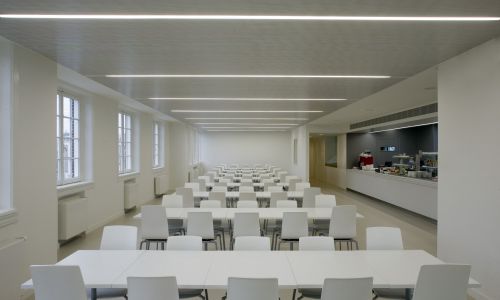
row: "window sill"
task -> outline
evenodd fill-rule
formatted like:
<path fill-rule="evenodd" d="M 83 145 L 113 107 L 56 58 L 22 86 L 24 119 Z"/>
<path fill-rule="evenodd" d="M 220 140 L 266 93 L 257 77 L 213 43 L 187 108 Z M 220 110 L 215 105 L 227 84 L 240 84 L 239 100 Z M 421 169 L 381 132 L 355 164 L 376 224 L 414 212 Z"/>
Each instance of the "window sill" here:
<path fill-rule="evenodd" d="M 163 166 L 159 166 L 161 167 L 153 167 L 153 173 L 157 174 L 160 173 L 164 172 L 165 171 L 165 167 Z"/>
<path fill-rule="evenodd" d="M 10 225 L 17 222 L 18 216 L 18 214 L 16 210 L 14 209 L 7 209 L 3 210 L 0 210 L 0 228 L 3 227 Z"/>
<path fill-rule="evenodd" d="M 58 186 L 57 189 L 58 198 L 81 192 L 89 189 L 93 188 L 94 184 L 95 183 L 88 181 L 84 181 L 86 182 L 81 182 L 70 184 Z"/>
<path fill-rule="evenodd" d="M 118 175 L 118 179 L 121 181 L 125 181 L 136 178 L 136 177 L 140 175 L 140 172 L 128 172 L 130 173 L 126 173 L 120 174 Z"/>

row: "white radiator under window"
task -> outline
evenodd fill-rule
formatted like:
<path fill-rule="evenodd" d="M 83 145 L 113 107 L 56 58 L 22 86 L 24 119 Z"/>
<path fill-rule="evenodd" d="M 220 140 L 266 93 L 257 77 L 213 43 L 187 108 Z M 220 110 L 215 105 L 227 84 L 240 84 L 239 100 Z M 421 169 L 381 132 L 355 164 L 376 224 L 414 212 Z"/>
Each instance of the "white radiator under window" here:
<path fill-rule="evenodd" d="M 87 230 L 87 219 L 88 203 L 88 199 L 79 194 L 63 199 L 59 200 L 58 206 L 59 222 L 59 240 L 67 240 L 84 232 Z"/>
<path fill-rule="evenodd" d="M 167 176 L 165 175 L 161 175 L 154 178 L 155 195 L 161 195 L 166 194 L 168 187 L 167 180 Z"/>
<path fill-rule="evenodd" d="M 126 181 L 124 184 L 124 209 L 127 210 L 134 208 L 137 205 L 138 201 L 138 189 L 137 184 L 134 179 L 130 181 Z"/>

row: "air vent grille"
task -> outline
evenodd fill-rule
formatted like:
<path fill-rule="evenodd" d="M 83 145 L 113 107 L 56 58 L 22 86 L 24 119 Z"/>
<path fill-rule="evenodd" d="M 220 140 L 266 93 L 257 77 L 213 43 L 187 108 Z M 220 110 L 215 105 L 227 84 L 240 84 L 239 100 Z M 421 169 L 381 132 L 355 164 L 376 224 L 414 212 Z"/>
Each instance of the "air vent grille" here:
<path fill-rule="evenodd" d="M 371 126 L 405 119 L 435 113 L 438 111 L 438 106 L 437 102 L 432 104 L 404 111 L 388 115 L 372 119 L 356 123 L 350 125 L 350 129 L 352 130 Z"/>

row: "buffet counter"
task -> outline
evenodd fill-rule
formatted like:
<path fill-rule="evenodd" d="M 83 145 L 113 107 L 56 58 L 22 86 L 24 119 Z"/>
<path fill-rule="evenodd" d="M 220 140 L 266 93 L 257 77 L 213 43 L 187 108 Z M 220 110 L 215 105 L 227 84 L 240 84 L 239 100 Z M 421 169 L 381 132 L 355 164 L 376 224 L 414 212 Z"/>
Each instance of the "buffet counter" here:
<path fill-rule="evenodd" d="M 438 183 L 434 181 L 400 176 L 377 173 L 373 171 L 366 171 L 355 169 L 347 169 L 347 188 L 369 196 L 392 204 L 433 219 L 437 219 L 437 193 Z"/>

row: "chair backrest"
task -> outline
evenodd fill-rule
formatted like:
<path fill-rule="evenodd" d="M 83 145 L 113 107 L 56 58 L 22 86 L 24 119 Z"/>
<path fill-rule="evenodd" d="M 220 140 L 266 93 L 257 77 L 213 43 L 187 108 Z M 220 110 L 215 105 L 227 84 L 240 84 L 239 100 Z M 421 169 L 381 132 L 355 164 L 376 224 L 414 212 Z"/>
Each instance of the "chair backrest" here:
<path fill-rule="evenodd" d="M 227 207 L 226 198 L 226 193 L 225 195 L 226 190 L 222 191 L 213 191 L 209 193 L 209 195 L 208 199 L 211 200 L 216 200 L 220 201 L 221 205 L 221 207 Z"/>
<path fill-rule="evenodd" d="M 164 195 L 162 199 L 162 206 L 169 208 L 182 208 L 183 206 L 183 200 L 182 196 L 178 195 Z"/>
<path fill-rule="evenodd" d="M 176 277 L 127 277 L 127 299 L 132 300 L 163 300 L 167 299 L 172 300 L 179 300 L 179 292 L 177 284 Z"/>
<path fill-rule="evenodd" d="M 296 176 L 294 176 L 287 181 L 288 183 L 288 190 L 291 191 L 295 191 L 296 189 L 296 184 L 300 182 L 301 182 L 301 180 L 300 178 L 296 178 Z"/>
<path fill-rule="evenodd" d="M 324 280 L 321 296 L 321 300 L 341 299 L 344 300 L 372 300 L 373 277 L 368 277 L 366 278 L 328 278 Z M 436 300 L 439 298 L 435 298 Z"/>
<path fill-rule="evenodd" d="M 258 208 L 258 202 L 255 200 L 238 200 L 236 206 L 237 204 L 237 208 Z"/>
<path fill-rule="evenodd" d="M 200 186 L 198 182 L 186 182 L 184 186 L 186 188 L 190 188 L 194 191 L 200 191 Z"/>
<path fill-rule="evenodd" d="M 296 179 L 300 179 L 298 176 L 294 175 L 286 175 L 285 178 L 285 182 L 289 183 L 291 181 L 289 180 Z"/>
<path fill-rule="evenodd" d="M 263 182 L 264 186 L 264 191 L 269 191 L 269 188 L 273 186 L 276 186 L 276 184 L 273 180 L 272 182 Z"/>
<path fill-rule="evenodd" d="M 218 187 L 224 187 L 226 190 L 227 192 L 227 187 L 228 183 L 226 182 L 215 182 L 214 185 L 214 189 Z"/>
<path fill-rule="evenodd" d="M 183 206 L 186 207 L 194 207 L 194 202 L 193 189 L 191 188 L 179 187 L 177 188 L 176 189 L 176 194 L 182 196 L 183 202 Z"/>
<path fill-rule="evenodd" d="M 187 235 L 198 236 L 202 237 L 204 239 L 214 239 L 213 217 L 211 212 L 188 212 L 187 217 Z"/>
<path fill-rule="evenodd" d="M 335 251 L 335 243 L 333 238 L 332 237 L 324 236 L 305 236 L 299 238 L 299 250 L 302 251 Z"/>
<path fill-rule="evenodd" d="M 272 193 L 275 192 L 283 192 L 283 188 L 282 186 L 274 185 L 273 186 L 269 186 L 268 189 L 268 191 Z"/>
<path fill-rule="evenodd" d="M 277 201 L 276 202 L 276 207 L 279 208 L 297 208 L 297 202 L 294 200 L 279 200 Z"/>
<path fill-rule="evenodd" d="M 141 207 L 141 235 L 142 239 L 167 239 L 169 235 L 169 230 L 167 216 L 165 207 L 158 205 L 145 205 Z"/>
<path fill-rule="evenodd" d="M 241 193 L 242 192 L 250 192 L 250 193 L 254 192 L 253 184 L 252 186 L 245 186 L 241 185 L 239 188 L 239 192 Z"/>
<path fill-rule="evenodd" d="M 200 203 L 200 208 L 221 208 L 221 202 L 218 200 L 201 200 Z"/>
<path fill-rule="evenodd" d="M 234 250 L 237 251 L 271 251 L 271 242 L 269 237 L 257 236 L 240 236 L 235 238 Z"/>
<path fill-rule="evenodd" d="M 463 300 L 467 299 L 467 290 L 471 267 L 470 265 L 443 264 L 441 265 L 423 265 L 420 270 L 416 286 L 414 291 L 413 300 L 426 300 L 430 299 L 449 300 Z"/>
<path fill-rule="evenodd" d="M 279 178 L 281 183 L 285 183 L 286 182 L 285 179 L 288 173 L 289 172 L 283 171 L 282 170 L 279 174 Z"/>
<path fill-rule="evenodd" d="M 337 239 L 347 239 L 356 237 L 356 206 L 352 205 L 342 205 L 340 206 L 336 206 L 332 208 L 332 216 L 330 220 L 329 235 Z"/>
<path fill-rule="evenodd" d="M 61 265 L 34 265 L 30 267 L 33 283 L 36 300 L 65 300 L 69 299 L 76 300 L 87 300 L 87 295 L 82 275 L 79 266 Z"/>
<path fill-rule="evenodd" d="M 271 192 L 270 205 L 271 208 L 277 207 L 277 201 L 283 200 L 287 200 L 288 199 L 287 192 L 285 192 L 281 190 L 280 192 Z"/>
<path fill-rule="evenodd" d="M 256 201 L 257 199 L 256 193 L 252 191 L 251 192 L 247 192 L 243 191 L 242 193 L 240 190 L 239 196 L 239 200 L 251 200 Z"/>
<path fill-rule="evenodd" d="M 230 176 L 225 176 L 225 177 L 220 179 L 219 182 L 222 183 L 228 183 L 232 182 L 232 177 Z"/>
<path fill-rule="evenodd" d="M 180 251 L 178 250 L 187 251 L 202 251 L 203 249 L 203 245 L 202 238 L 199 236 L 190 236 L 184 235 L 186 236 L 171 236 L 167 241 L 166 246 L 166 250 L 171 250 L 171 251 L 175 250 Z"/>
<path fill-rule="evenodd" d="M 311 187 L 309 182 L 297 182 L 295 185 L 295 190 L 298 191 L 304 191 L 304 188 L 309 188 Z"/>
<path fill-rule="evenodd" d="M 199 191 L 205 191 L 207 190 L 206 186 L 206 182 L 205 179 L 197 179 L 199 180 L 194 181 L 198 183 L 199 187 Z"/>
<path fill-rule="evenodd" d="M 307 212 L 283 212 L 282 228 L 282 232 L 281 237 L 283 239 L 298 239 L 304 236 L 308 236 L 308 225 Z"/>
<path fill-rule="evenodd" d="M 275 183 L 275 182 L 274 178 L 266 177 L 268 178 L 264 177 L 261 177 L 261 182 L 264 183 Z"/>
<path fill-rule="evenodd" d="M 137 250 L 137 227 L 133 226 L 114 225 L 112 226 L 104 226 L 103 231 L 100 247 L 101 250 Z"/>
<path fill-rule="evenodd" d="M 324 208 L 333 208 L 335 205 L 336 207 L 336 199 L 335 195 L 320 194 L 315 196 L 315 207 Z"/>
<path fill-rule="evenodd" d="M 223 193 L 227 192 L 227 185 L 223 184 L 225 185 L 215 185 L 212 190 L 214 192 L 225 192 Z"/>
<path fill-rule="evenodd" d="M 403 242 L 400 228 L 392 227 L 367 227 L 366 230 L 366 250 L 403 250 Z"/>
<path fill-rule="evenodd" d="M 302 207 L 309 208 L 310 208 L 314 207 L 315 203 L 315 196 L 321 194 L 321 189 L 318 187 L 311 187 L 309 188 L 304 188 L 303 195 L 303 202 Z"/>
<path fill-rule="evenodd" d="M 279 300 L 278 278 L 241 278 L 229 277 L 228 280 L 227 296 L 227 300 L 257 300 L 255 299 L 264 300 Z"/>
<path fill-rule="evenodd" d="M 257 213 L 250 212 L 246 213 L 235 213 L 234 217 L 233 234 L 234 237 L 243 236 L 260 236 L 260 229 L 259 214 Z"/>
<path fill-rule="evenodd" d="M 253 181 L 250 179 L 242 179 L 240 185 L 240 187 L 252 187 L 252 190 L 250 191 L 253 191 Z"/>

